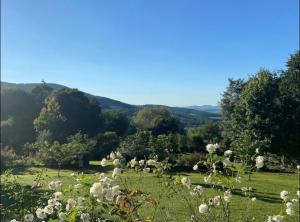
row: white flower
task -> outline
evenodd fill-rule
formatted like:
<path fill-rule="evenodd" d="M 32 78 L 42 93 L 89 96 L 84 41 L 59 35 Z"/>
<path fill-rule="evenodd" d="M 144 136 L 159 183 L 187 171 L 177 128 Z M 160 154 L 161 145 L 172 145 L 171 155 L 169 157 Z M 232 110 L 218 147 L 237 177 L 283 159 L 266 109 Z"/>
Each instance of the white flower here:
<path fill-rule="evenodd" d="M 119 175 L 121 174 L 121 169 L 119 168 L 114 168 L 112 175 L 113 179 L 114 178 Z"/>
<path fill-rule="evenodd" d="M 120 164 L 120 160 L 118 159 L 114 159 L 113 164 L 114 166 L 118 166 Z"/>
<path fill-rule="evenodd" d="M 90 194 L 94 197 L 96 198 L 103 197 L 103 187 L 101 183 L 95 182 L 97 183 L 94 183 L 90 189 Z"/>
<path fill-rule="evenodd" d="M 51 206 L 55 206 L 57 201 L 53 198 L 50 198 L 48 201 L 48 205 Z"/>
<path fill-rule="evenodd" d="M 100 165 L 103 167 L 107 166 L 108 162 L 107 164 L 107 159 L 105 158 L 104 157 L 101 161 Z"/>
<path fill-rule="evenodd" d="M 246 187 L 242 187 L 241 190 L 243 192 L 247 192 L 248 190 L 248 188 Z"/>
<path fill-rule="evenodd" d="M 231 156 L 233 152 L 230 150 L 226 150 L 224 153 L 225 156 Z"/>
<path fill-rule="evenodd" d="M 213 199 L 213 204 L 217 206 L 219 206 L 221 202 L 221 197 L 219 196 L 215 196 Z"/>
<path fill-rule="evenodd" d="M 254 197 L 250 199 L 252 200 L 250 201 L 255 202 L 256 201 L 256 197 Z"/>
<path fill-rule="evenodd" d="M 134 159 L 130 160 L 130 163 L 129 161 L 131 168 L 132 168 L 136 166 L 138 162 L 137 163 L 136 158 L 132 158 Z"/>
<path fill-rule="evenodd" d="M 80 215 L 80 219 L 84 222 L 89 222 L 90 220 L 90 215 L 87 213 L 83 213 Z"/>
<path fill-rule="evenodd" d="M 213 144 L 210 144 L 206 145 L 206 150 L 211 154 L 215 152 L 216 150 L 216 146 Z"/>
<path fill-rule="evenodd" d="M 31 214 L 26 214 L 24 217 L 24 221 L 27 222 L 32 222 L 34 219 L 34 215 L 30 213 Z"/>
<path fill-rule="evenodd" d="M 149 173 L 150 172 L 150 168 L 146 167 L 148 168 L 144 168 L 143 171 L 143 173 Z"/>
<path fill-rule="evenodd" d="M 256 159 L 256 167 L 259 169 L 263 167 L 264 165 L 264 157 L 262 156 L 257 156 Z"/>
<path fill-rule="evenodd" d="M 64 212 L 60 212 L 58 215 L 59 219 L 61 222 L 66 220 L 67 218 L 65 213 Z"/>
<path fill-rule="evenodd" d="M 194 190 L 190 192 L 191 196 L 195 198 L 196 197 L 201 196 L 203 192 L 203 187 L 199 185 L 198 185 L 193 189 Z"/>
<path fill-rule="evenodd" d="M 59 201 L 63 200 L 64 196 L 62 192 L 55 192 L 54 194 L 54 198 L 57 200 L 61 200 Z"/>
<path fill-rule="evenodd" d="M 37 218 L 41 219 L 45 219 L 47 216 L 43 209 L 39 208 L 36 210 L 36 212 Z"/>
<path fill-rule="evenodd" d="M 76 176 L 75 173 L 71 173 L 70 175 L 71 177 L 75 177 Z"/>
<path fill-rule="evenodd" d="M 298 190 L 297 189 L 297 195 L 299 199 L 300 197 L 300 191 Z"/>
<path fill-rule="evenodd" d="M 185 186 L 189 188 L 190 188 L 191 184 L 191 182 L 189 178 L 185 177 L 184 176 L 181 180 L 181 183 Z"/>
<path fill-rule="evenodd" d="M 300 170 L 300 165 L 297 165 L 297 169 Z"/>
<path fill-rule="evenodd" d="M 111 159 L 113 160 L 117 157 L 116 156 L 114 152 L 111 152 L 109 156 L 110 158 Z"/>
<path fill-rule="evenodd" d="M 119 185 L 115 185 L 117 186 L 113 186 L 111 189 L 112 193 L 112 197 L 113 196 L 121 195 L 119 194 L 121 193 Z"/>
<path fill-rule="evenodd" d="M 198 165 L 197 164 L 193 166 L 193 170 L 196 171 L 198 170 Z"/>
<path fill-rule="evenodd" d="M 141 160 L 140 159 L 139 164 L 141 167 L 144 166 L 145 162 L 145 160 Z"/>
<path fill-rule="evenodd" d="M 118 158 L 122 158 L 122 154 L 118 151 L 117 151 L 116 155 Z"/>
<path fill-rule="evenodd" d="M 12 222 L 20 222 L 15 219 L 13 219 L 9 221 Z"/>
<path fill-rule="evenodd" d="M 74 189 L 79 190 L 82 186 L 82 184 L 75 184 L 74 187 Z"/>
<path fill-rule="evenodd" d="M 49 205 L 47 205 L 46 207 L 45 205 L 44 212 L 48 214 L 52 214 L 54 210 L 53 211 L 53 206 Z"/>
<path fill-rule="evenodd" d="M 55 182 L 53 181 L 49 182 L 48 185 L 49 189 L 54 190 L 55 188 Z"/>
<path fill-rule="evenodd" d="M 255 153 L 258 154 L 259 154 L 259 148 L 256 148 Z"/>
<path fill-rule="evenodd" d="M 63 184 L 61 181 L 56 181 L 55 183 L 55 187 L 56 189 L 60 188 Z"/>
<path fill-rule="evenodd" d="M 282 198 L 285 202 L 289 197 L 289 192 L 285 190 L 284 190 L 283 191 L 282 190 L 280 194 L 281 200 Z"/>
<path fill-rule="evenodd" d="M 228 190 L 224 192 L 224 201 L 227 202 L 227 203 L 231 201 L 232 195 L 230 190 Z"/>
<path fill-rule="evenodd" d="M 199 211 L 201 214 L 209 212 L 208 211 L 208 205 L 206 204 L 201 204 L 199 207 Z"/>
<path fill-rule="evenodd" d="M 286 212 L 288 216 L 289 214 L 291 217 L 294 213 L 294 211 L 292 207 L 288 207 L 290 208 L 286 208 Z"/>
<path fill-rule="evenodd" d="M 283 222 L 283 216 L 279 215 L 275 215 L 273 216 L 269 216 L 267 222 Z"/>

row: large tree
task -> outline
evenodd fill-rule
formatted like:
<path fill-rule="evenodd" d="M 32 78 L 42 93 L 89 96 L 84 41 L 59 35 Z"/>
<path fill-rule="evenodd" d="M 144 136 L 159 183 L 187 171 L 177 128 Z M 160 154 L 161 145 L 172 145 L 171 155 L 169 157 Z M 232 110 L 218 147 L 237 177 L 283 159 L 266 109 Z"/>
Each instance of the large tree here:
<path fill-rule="evenodd" d="M 133 119 L 133 122 L 136 127 L 141 130 L 150 130 L 155 135 L 173 133 L 178 132 L 180 131 L 179 124 L 179 120 L 171 115 L 171 114 L 168 110 L 164 109 L 145 108 L 145 109 L 140 110 L 137 114 Z"/>
<path fill-rule="evenodd" d="M 66 138 L 80 131 L 84 134 L 86 134 L 89 136 L 95 136 L 99 131 L 103 130 L 103 124 L 101 110 L 100 106 L 94 101 L 90 101 L 83 93 L 75 89 L 62 89 L 53 93 L 48 100 L 46 105 L 40 113 L 39 117 L 35 120 L 34 125 L 38 132 L 45 130 L 49 130 L 52 135 L 54 140 L 57 140 L 61 142 L 65 142 Z"/>

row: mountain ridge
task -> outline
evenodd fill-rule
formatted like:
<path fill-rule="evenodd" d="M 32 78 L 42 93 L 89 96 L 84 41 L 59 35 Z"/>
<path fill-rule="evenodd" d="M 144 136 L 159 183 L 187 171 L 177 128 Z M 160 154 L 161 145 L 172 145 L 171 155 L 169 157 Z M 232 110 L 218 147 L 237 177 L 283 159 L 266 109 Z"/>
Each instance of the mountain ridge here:
<path fill-rule="evenodd" d="M 89 99 L 95 98 L 99 103 L 103 111 L 116 110 L 120 110 L 126 112 L 128 116 L 132 116 L 138 111 L 143 108 L 164 108 L 170 111 L 174 115 L 179 118 L 186 127 L 190 127 L 200 125 L 209 122 L 213 122 L 220 118 L 220 116 L 218 113 L 210 112 L 205 111 L 194 108 L 188 107 L 174 107 L 163 105 L 150 104 L 138 105 L 133 105 L 116 100 L 106 97 L 98 96 L 87 93 L 78 89 L 80 91 L 84 93 Z M 1 90 L 10 89 L 16 89 L 23 90 L 30 93 L 33 88 L 41 83 L 12 83 L 1 81 Z M 70 87 L 55 83 L 47 83 L 47 85 L 51 87 L 55 90 L 66 88 L 73 89 Z"/>

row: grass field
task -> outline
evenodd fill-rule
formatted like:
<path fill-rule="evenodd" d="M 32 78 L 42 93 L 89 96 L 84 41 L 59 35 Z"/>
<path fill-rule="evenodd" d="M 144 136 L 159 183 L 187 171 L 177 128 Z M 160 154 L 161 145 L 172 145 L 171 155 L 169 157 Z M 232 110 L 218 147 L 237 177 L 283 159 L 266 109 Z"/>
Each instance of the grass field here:
<path fill-rule="evenodd" d="M 279 195 L 282 190 L 286 190 L 291 192 L 291 197 L 296 199 L 296 191 L 299 185 L 299 178 L 297 174 L 290 174 L 272 173 L 258 172 L 253 174 L 252 179 L 250 182 L 245 178 L 243 178 L 241 186 L 253 187 L 253 196 L 255 196 L 257 200 L 253 203 L 246 200 L 246 198 L 242 197 L 243 193 L 236 189 L 233 193 L 231 212 L 232 212 L 232 221 L 240 221 L 247 204 L 251 203 L 248 205 L 248 209 L 256 220 L 257 221 L 266 221 L 267 215 L 273 215 L 278 214 L 281 209 L 284 210 L 282 202 Z M 175 195 L 173 196 L 168 196 L 164 191 L 163 183 L 160 183 L 158 178 L 151 174 L 146 174 L 141 180 L 139 174 L 131 170 L 127 170 L 122 174 L 122 178 L 126 178 L 128 187 L 133 188 L 139 188 L 143 191 L 151 193 L 153 197 L 160 198 L 160 206 L 156 216 L 155 221 L 173 221 L 175 217 L 179 221 L 190 221 L 191 213 L 189 207 L 185 201 L 185 197 L 190 198 L 189 190 L 182 190 L 182 196 Z M 70 175 L 74 171 L 70 170 L 60 170 L 60 177 L 58 177 L 58 169 L 42 168 L 30 168 L 14 173 L 23 184 L 32 184 L 34 176 L 40 170 L 44 169 L 51 180 L 60 180 L 64 182 L 65 187 L 74 182 Z M 190 178 L 193 186 L 199 184 L 206 188 L 206 186 L 203 180 L 204 175 L 197 173 L 175 172 L 174 175 L 182 176 L 186 176 Z M 84 170 L 84 174 L 92 174 L 96 172 L 104 172 L 110 176 L 112 168 L 102 168 L 98 162 L 91 162 L 92 167 L 88 170 Z M 204 191 L 204 195 L 211 196 L 218 193 L 216 190 L 207 187 Z M 149 216 L 154 209 L 150 207 L 141 208 L 141 214 Z M 294 219 L 289 218 L 284 221 L 299 221 Z M 194 207 L 198 205 L 201 203 L 195 203 Z M 166 177 L 160 180 L 165 181 Z"/>

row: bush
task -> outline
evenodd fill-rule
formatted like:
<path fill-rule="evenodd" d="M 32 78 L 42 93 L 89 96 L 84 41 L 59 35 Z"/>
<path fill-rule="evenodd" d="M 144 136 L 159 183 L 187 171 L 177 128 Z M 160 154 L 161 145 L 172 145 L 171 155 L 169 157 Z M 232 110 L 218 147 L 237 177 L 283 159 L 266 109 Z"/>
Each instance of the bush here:
<path fill-rule="evenodd" d="M 192 170 L 193 166 L 199 162 L 202 161 L 206 161 L 206 155 L 203 153 L 193 152 L 195 153 L 185 154 L 181 154 L 177 155 L 177 159 L 174 165 L 173 169 L 180 170 L 188 170 L 188 171 Z M 200 171 L 205 171 L 208 169 L 203 165 L 202 167 L 202 165 L 198 167 Z"/>

